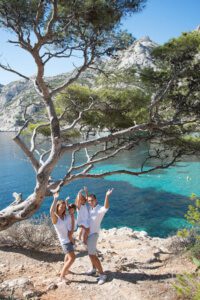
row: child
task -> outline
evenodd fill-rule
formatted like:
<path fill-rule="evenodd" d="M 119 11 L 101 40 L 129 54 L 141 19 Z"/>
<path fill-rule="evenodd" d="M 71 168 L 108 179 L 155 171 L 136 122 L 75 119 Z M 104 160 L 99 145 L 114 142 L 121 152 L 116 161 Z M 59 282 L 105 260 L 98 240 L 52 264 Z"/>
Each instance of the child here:
<path fill-rule="evenodd" d="M 81 189 L 79 192 L 76 199 L 77 215 L 77 224 L 80 228 L 79 236 L 79 240 L 83 240 L 84 244 L 86 244 L 89 233 L 89 212 L 86 202 L 87 204 L 88 191 L 86 187 L 84 187 L 84 189 L 86 196 L 83 195 Z"/>

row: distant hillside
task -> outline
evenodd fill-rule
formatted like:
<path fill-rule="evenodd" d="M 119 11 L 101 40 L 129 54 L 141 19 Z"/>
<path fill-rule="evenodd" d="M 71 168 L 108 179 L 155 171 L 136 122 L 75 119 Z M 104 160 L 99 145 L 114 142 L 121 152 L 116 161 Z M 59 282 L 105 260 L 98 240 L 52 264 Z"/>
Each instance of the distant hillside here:
<path fill-rule="evenodd" d="M 4 86 L 0 84 L 0 131 L 16 131 L 22 123 L 22 116 L 24 108 L 27 104 L 31 104 L 30 105 L 27 110 L 27 114 L 31 114 L 32 118 L 37 111 L 37 119 L 43 117 L 39 115 L 43 105 L 37 105 L 39 98 L 37 94 L 34 89 L 32 82 L 28 81 L 21 80 L 19 81 L 12 82 Z M 111 59 L 104 61 L 104 67 L 110 71 L 122 70 L 134 66 L 137 68 L 154 67 L 154 63 L 151 54 L 152 49 L 159 45 L 151 41 L 150 37 L 144 37 L 134 42 L 128 49 L 118 52 L 118 59 Z M 80 83 L 86 85 L 93 86 L 96 77 L 98 76 L 96 71 L 88 70 L 82 74 L 78 81 Z M 64 81 L 66 77 L 71 75 L 67 73 L 48 78 L 47 79 L 52 86 L 56 86 Z"/>

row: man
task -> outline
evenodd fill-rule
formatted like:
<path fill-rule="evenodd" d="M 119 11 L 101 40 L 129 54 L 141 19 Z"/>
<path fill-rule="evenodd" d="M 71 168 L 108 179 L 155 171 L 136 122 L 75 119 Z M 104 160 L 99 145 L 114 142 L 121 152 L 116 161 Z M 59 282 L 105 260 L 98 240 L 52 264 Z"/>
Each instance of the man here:
<path fill-rule="evenodd" d="M 90 258 L 92 265 L 92 269 L 86 273 L 88 274 L 86 275 L 92 275 L 96 274 L 97 269 L 100 275 L 98 282 L 99 285 L 104 284 L 107 278 L 103 271 L 103 269 L 100 261 L 97 256 L 96 249 L 97 242 L 99 235 L 100 228 L 101 222 L 106 212 L 108 211 L 109 207 L 109 197 L 112 193 L 114 189 L 109 189 L 106 193 L 105 199 L 104 206 L 100 206 L 97 201 L 96 196 L 92 194 L 88 196 L 88 204 L 90 205 L 89 214 L 89 234 L 87 242 L 88 250 L 88 254 Z"/>

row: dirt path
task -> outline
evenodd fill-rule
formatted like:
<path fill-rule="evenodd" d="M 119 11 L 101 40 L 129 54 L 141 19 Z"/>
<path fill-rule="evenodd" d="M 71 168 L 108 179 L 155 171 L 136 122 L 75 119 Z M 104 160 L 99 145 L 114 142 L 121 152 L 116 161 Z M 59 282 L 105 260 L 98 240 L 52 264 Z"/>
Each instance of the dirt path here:
<path fill-rule="evenodd" d="M 90 266 L 88 257 L 82 246 L 77 247 L 77 258 L 72 268 L 75 273 L 74 275 L 68 275 L 69 282 L 65 283 L 59 281 L 59 273 L 62 266 L 63 256 L 60 249 L 56 247 L 39 251 L 23 250 L 0 247 L 0 300 L 3 295 L 11 295 L 12 290 L 16 299 L 39 299 L 44 300 L 69 299 L 100 300 L 159 300 L 163 299 L 168 300 L 175 300 L 176 298 L 172 285 L 176 274 L 180 274 L 186 270 L 193 270 L 194 267 L 187 258 L 176 256 L 169 251 L 170 240 L 146 237 L 140 237 L 130 229 L 125 229 L 103 231 L 99 240 L 98 248 L 101 261 L 108 276 L 108 281 L 100 287 L 97 283 L 97 277 L 85 275 L 85 272 Z"/>

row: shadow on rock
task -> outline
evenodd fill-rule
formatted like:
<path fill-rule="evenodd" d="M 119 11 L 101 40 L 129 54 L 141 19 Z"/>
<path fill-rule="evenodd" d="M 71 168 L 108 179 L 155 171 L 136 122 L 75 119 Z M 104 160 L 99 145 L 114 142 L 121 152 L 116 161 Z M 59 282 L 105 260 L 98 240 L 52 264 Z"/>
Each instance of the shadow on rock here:
<path fill-rule="evenodd" d="M 170 273 L 155 275 L 152 274 L 150 275 L 144 273 L 140 273 L 116 272 L 106 272 L 108 276 L 108 281 L 112 281 L 114 279 L 125 281 L 136 284 L 139 281 L 157 281 L 162 280 L 169 279 L 173 278 L 177 276 L 177 274 Z"/>
<path fill-rule="evenodd" d="M 39 261 L 50 262 L 48 263 L 63 261 L 64 257 L 64 254 L 60 252 L 58 254 L 56 249 L 54 253 L 51 249 L 50 253 L 48 250 L 46 251 L 31 249 L 9 247 L 3 246 L 4 247 L 0 247 L 0 250 L 6 252 L 10 252 L 22 254 L 28 257 L 35 259 Z M 82 257 L 88 254 L 87 253 L 86 251 L 82 251 L 77 253 L 76 252 L 76 257 Z"/>

